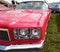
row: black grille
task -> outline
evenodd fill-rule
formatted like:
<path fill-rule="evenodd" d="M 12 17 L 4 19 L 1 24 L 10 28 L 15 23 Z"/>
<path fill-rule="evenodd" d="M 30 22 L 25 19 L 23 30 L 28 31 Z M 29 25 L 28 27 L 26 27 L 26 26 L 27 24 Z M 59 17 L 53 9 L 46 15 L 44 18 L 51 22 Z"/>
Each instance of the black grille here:
<path fill-rule="evenodd" d="M 0 30 L 0 40 L 2 40 L 9 41 L 8 32 L 4 30 Z"/>

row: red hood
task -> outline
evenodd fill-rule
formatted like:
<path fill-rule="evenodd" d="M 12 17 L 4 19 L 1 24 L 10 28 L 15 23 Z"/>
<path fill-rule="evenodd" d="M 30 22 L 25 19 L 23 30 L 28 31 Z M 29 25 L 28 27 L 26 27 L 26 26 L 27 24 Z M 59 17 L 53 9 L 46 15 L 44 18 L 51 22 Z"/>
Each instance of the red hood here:
<path fill-rule="evenodd" d="M 1 11 L 0 14 L 0 24 L 1 26 L 4 25 L 6 26 L 9 25 L 15 24 L 20 23 L 18 24 L 22 23 L 29 23 L 27 24 L 32 23 L 38 23 L 39 19 L 43 16 L 44 11 L 40 10 L 12 10 L 8 11 Z M 22 24 L 24 25 L 26 24 Z"/>

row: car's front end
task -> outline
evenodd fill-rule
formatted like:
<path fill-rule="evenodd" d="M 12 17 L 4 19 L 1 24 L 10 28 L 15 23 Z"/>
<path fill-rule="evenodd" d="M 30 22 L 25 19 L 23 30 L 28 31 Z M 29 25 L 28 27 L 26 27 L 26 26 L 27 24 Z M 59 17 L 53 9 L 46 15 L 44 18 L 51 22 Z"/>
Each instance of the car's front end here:
<path fill-rule="evenodd" d="M 0 50 L 4 50 L 19 49 L 28 49 L 32 48 L 30 49 L 38 48 L 42 48 L 43 46 L 43 45 L 45 38 L 45 34 L 48 21 L 50 17 L 50 12 L 51 12 L 49 8 L 48 10 L 48 7 L 46 3 L 41 1 L 40 2 L 38 1 L 32 1 L 34 2 L 30 1 L 32 2 L 28 1 L 30 2 L 23 2 L 19 5 L 18 5 L 17 9 L 18 7 L 19 9 L 10 10 L 6 11 L 0 11 Z M 22 5 L 23 4 L 25 5 Z M 28 4 L 30 5 L 27 5 Z M 32 7 L 33 6 L 35 7 Z M 29 8 L 30 7 L 32 8 Z"/>
<path fill-rule="evenodd" d="M 42 32 L 41 31 L 43 30 L 40 27 L 38 27 L 38 25 L 36 23 L 34 27 L 34 23 L 30 23 L 30 26 L 28 26 L 29 24 L 28 24 L 27 23 L 25 24 L 25 23 L 21 24 L 19 23 L 19 25 L 16 24 L 16 26 L 14 25 L 11 26 L 10 25 L 7 28 L 5 27 L 6 24 L 4 24 L 4 26 L 0 26 L 0 50 L 11 50 L 11 49 L 29 49 L 29 48 L 42 48 L 43 45 L 44 39 L 42 38 Z M 2 25 L 0 20 L 0 25 Z M 22 26 L 24 26 L 23 28 Z M 25 27 L 26 25 L 27 27 Z M 23 25 L 24 24 L 24 25 Z M 19 27 L 18 26 L 19 26 Z"/>
<path fill-rule="evenodd" d="M 33 30 L 32 29 L 33 33 L 31 34 L 31 32 L 29 31 L 30 33 L 29 34 L 24 35 L 24 32 L 21 32 L 22 33 L 22 35 L 18 34 L 18 35 L 16 35 L 16 32 L 14 32 L 15 35 L 11 34 L 11 35 L 9 35 L 9 33 L 8 34 L 4 34 L 4 33 L 7 33 L 7 29 L 0 29 L 0 35 L 1 35 L 2 32 L 2 36 L 0 36 L 2 39 L 0 39 L 0 40 L 3 40 L 3 41 L 0 41 L 1 43 L 0 43 L 0 50 L 11 50 L 11 49 L 30 49 L 30 48 L 42 48 L 43 42 L 44 42 L 44 39 L 42 41 L 40 37 L 40 32 L 38 28 L 36 28 L 34 29 L 34 28 L 32 28 Z M 9 36 L 11 36 L 12 35 L 13 36 L 13 39 L 11 40 L 11 41 L 8 38 L 10 38 Z M 39 32 L 34 32 L 35 30 L 39 31 Z M 31 28 L 28 29 L 30 30 Z M 5 32 L 4 30 L 6 30 Z M 3 38 L 5 38 L 4 40 Z M 17 29 L 20 30 L 20 29 Z M 9 36 L 6 35 L 9 35 Z M 34 33 L 36 33 L 34 34 Z M 9 32 L 9 31 L 8 31 Z M 12 33 L 12 32 L 11 33 Z M 33 34 L 33 35 L 32 34 Z M 19 36 L 20 35 L 20 36 Z M 14 39 L 14 40 L 13 40 Z M 13 40 L 13 41 L 12 40 Z M 6 44 L 6 45 L 5 45 Z"/>
<path fill-rule="evenodd" d="M 43 35 L 42 35 L 42 32 L 41 31 L 42 31 L 42 29 L 39 24 L 38 24 L 39 22 L 38 21 L 41 16 L 40 15 L 42 14 L 39 14 L 40 17 L 38 17 L 38 14 L 37 15 L 36 14 L 32 14 L 32 16 L 31 15 L 29 16 L 29 20 L 26 15 L 29 15 L 29 14 L 27 14 L 25 15 L 24 13 L 22 16 L 24 15 L 24 16 L 26 16 L 26 17 L 20 17 L 21 19 L 20 20 L 18 15 L 18 19 L 17 18 L 15 18 L 16 21 L 10 22 L 11 19 L 14 20 L 14 17 L 13 18 L 10 18 L 10 15 L 9 18 L 6 18 L 6 17 L 2 18 L 4 15 L 0 17 L 0 19 L 3 19 L 3 20 L 0 20 L 0 50 L 10 50 L 10 49 L 29 49 L 29 48 L 41 48 L 43 44 L 44 41 L 44 39 L 42 38 Z M 38 19 L 32 19 L 38 17 Z M 32 17 L 32 16 L 36 16 L 36 17 Z M 7 11 L 10 12 L 10 11 Z M 31 20 L 33 20 L 31 21 Z M 3 22 L 5 22 L 3 23 Z M 7 15 L 8 15 L 8 14 Z M 19 14 L 18 14 L 19 15 Z M 9 18 L 10 18 L 10 19 Z M 23 19 L 22 18 L 23 18 Z M 17 20 L 16 19 L 17 19 Z M 18 19 L 19 19 L 19 20 Z M 21 20 L 22 19 L 22 20 Z M 28 20 L 27 19 L 28 19 Z"/>

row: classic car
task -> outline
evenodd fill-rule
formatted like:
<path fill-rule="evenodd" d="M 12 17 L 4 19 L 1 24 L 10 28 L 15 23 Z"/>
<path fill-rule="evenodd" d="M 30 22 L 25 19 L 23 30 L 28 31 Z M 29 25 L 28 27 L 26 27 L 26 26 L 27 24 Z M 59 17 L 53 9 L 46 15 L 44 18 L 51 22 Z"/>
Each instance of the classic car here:
<path fill-rule="evenodd" d="M 52 12 L 59 12 L 60 10 L 60 5 L 54 5 L 54 7 L 52 7 Z"/>
<path fill-rule="evenodd" d="M 57 3 L 49 3 L 49 4 L 51 7 L 52 12 L 56 13 L 54 12 L 60 12 L 60 2 L 55 2 Z"/>
<path fill-rule="evenodd" d="M 51 10 L 46 2 L 41 0 L 32 0 L 28 1 L 23 1 L 18 4 L 17 4 L 15 9 L 5 9 L 3 8 L 2 10 L 0 6 L 0 50 L 5 50 L 20 49 L 31 49 L 38 48 L 38 49 L 42 48 L 44 43 L 46 31 L 47 28 L 46 28 L 48 24 L 48 22 L 50 18 L 50 16 Z"/>

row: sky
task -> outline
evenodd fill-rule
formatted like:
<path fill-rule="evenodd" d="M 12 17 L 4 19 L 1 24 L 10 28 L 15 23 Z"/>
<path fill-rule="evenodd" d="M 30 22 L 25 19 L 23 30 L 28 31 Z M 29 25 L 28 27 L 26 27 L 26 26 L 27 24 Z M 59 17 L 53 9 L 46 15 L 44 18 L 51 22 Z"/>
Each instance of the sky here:
<path fill-rule="evenodd" d="M 58 2 L 60 2 L 60 0 L 46 0 L 47 3 Z M 6 1 L 10 3 L 11 3 L 11 0 L 4 0 Z M 19 2 L 23 0 L 14 0 Z"/>

